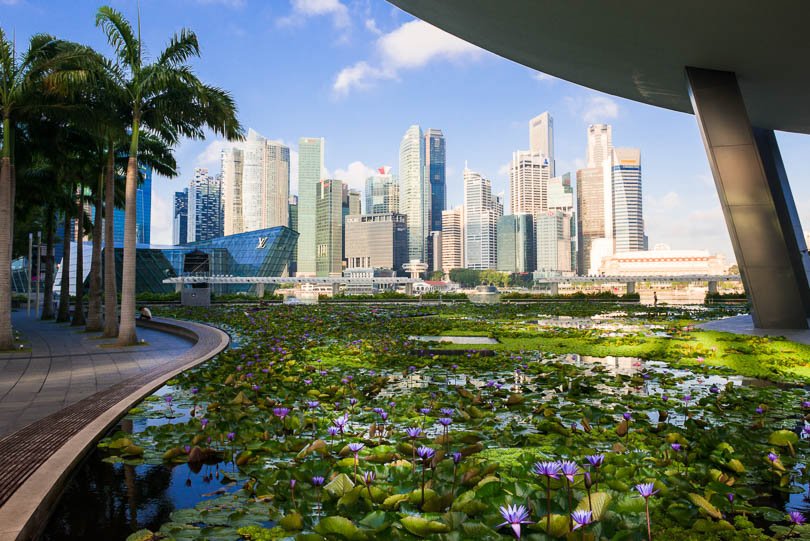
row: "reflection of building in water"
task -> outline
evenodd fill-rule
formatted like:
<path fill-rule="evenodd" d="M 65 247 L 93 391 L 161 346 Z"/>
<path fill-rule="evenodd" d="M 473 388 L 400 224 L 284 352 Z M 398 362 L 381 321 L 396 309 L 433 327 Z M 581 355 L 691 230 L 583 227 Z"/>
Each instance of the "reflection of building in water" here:
<path fill-rule="evenodd" d="M 632 376 L 640 372 L 644 364 L 638 358 L 632 357 L 598 357 L 574 355 L 577 366 L 590 365 L 602 365 L 610 374 L 615 374 Z"/>

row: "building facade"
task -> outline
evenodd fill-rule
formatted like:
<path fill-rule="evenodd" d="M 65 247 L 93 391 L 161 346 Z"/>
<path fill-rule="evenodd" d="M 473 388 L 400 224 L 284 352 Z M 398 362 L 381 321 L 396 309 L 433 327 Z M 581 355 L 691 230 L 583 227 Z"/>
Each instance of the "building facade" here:
<path fill-rule="evenodd" d="M 425 153 L 426 161 L 425 170 L 429 178 L 431 196 L 430 203 L 430 231 L 441 231 L 442 225 L 442 212 L 446 207 L 446 145 L 444 136 L 441 130 L 430 128 L 425 133 Z"/>
<path fill-rule="evenodd" d="M 464 207 L 460 206 L 450 210 L 446 210 L 442 212 L 442 264 L 441 268 L 444 273 L 449 274 L 450 270 L 463 268 L 465 263 L 464 252 L 464 234 L 465 230 L 464 217 Z"/>
<path fill-rule="evenodd" d="M 224 215 L 222 201 L 222 184 L 221 177 L 214 177 L 208 174 L 208 170 L 204 168 L 195 168 L 195 178 L 190 182 L 188 194 L 188 243 L 204 241 L 223 236 L 224 232 Z"/>
<path fill-rule="evenodd" d="M 297 274 L 301 276 L 316 276 L 316 207 L 319 199 L 318 192 L 322 173 L 324 169 L 324 158 L 325 142 L 323 138 L 300 138 L 299 143 L 299 181 L 298 208 L 299 230 L 297 263 L 298 269 Z"/>
<path fill-rule="evenodd" d="M 536 214 L 548 209 L 548 182 L 551 177 L 551 163 L 549 159 L 541 154 L 524 151 L 513 152 L 510 170 L 510 206 L 511 214 Z"/>
<path fill-rule="evenodd" d="M 362 268 L 367 269 L 382 268 L 402 273 L 402 267 L 408 260 L 407 231 L 407 219 L 405 215 L 396 213 L 352 215 L 346 217 L 346 257 L 348 269 Z"/>
<path fill-rule="evenodd" d="M 136 243 L 141 244 L 149 244 L 151 241 L 151 206 L 152 184 L 152 170 L 150 167 L 140 166 L 139 171 L 140 178 L 136 193 Z M 113 238 L 115 243 L 124 243 L 125 216 L 125 209 L 114 208 Z"/>
<path fill-rule="evenodd" d="M 721 275 L 726 273 L 728 266 L 722 254 L 712 254 L 704 250 L 671 250 L 667 245 L 657 245 L 654 250 L 617 253 L 604 259 L 600 268 L 600 274 L 615 276 L 662 276 L 697 275 Z"/>
<path fill-rule="evenodd" d="M 430 184 L 425 171 L 425 141 L 421 128 L 417 125 L 413 125 L 406 132 L 401 140 L 399 157 L 400 165 L 400 212 L 407 215 L 409 256 L 409 260 L 415 260 L 426 262 L 428 251 L 427 245 L 430 228 L 430 220 L 431 198 Z"/>
<path fill-rule="evenodd" d="M 571 216 L 563 212 L 549 210 L 536 216 L 536 249 L 537 271 L 545 275 L 553 275 L 572 273 Z"/>
<path fill-rule="evenodd" d="M 593 244 L 600 239 L 607 239 L 605 210 L 610 198 L 606 199 L 606 187 L 604 171 L 602 167 L 595 167 L 577 171 L 577 213 L 578 259 L 577 264 L 580 274 L 587 275 L 597 274 L 600 262 L 593 263 L 592 252 Z"/>
<path fill-rule="evenodd" d="M 379 167 L 376 174 L 367 178 L 365 186 L 365 214 L 384 214 L 394 212 L 398 212 L 399 204 L 399 188 L 396 177 L 391 172 L 391 168 L 387 166 Z"/>
<path fill-rule="evenodd" d="M 529 214 L 504 215 L 498 220 L 497 229 L 497 269 L 502 272 L 515 273 L 533 272 L 536 267 L 536 253 L 535 230 L 533 217 Z"/>
<path fill-rule="evenodd" d="M 641 251 L 646 250 L 646 244 L 644 230 L 642 193 L 642 179 L 640 150 L 636 148 L 614 148 L 612 155 L 611 171 L 613 210 L 612 214 L 613 222 L 614 253 Z"/>
<path fill-rule="evenodd" d="M 342 273 L 343 225 L 343 184 L 340 180 L 326 179 L 317 183 L 316 198 L 315 242 L 316 240 L 315 275 L 321 277 Z M 301 265 L 300 252 L 299 250 L 299 270 Z M 299 227 L 303 227 L 303 223 L 299 221 Z"/>
<path fill-rule="evenodd" d="M 242 186 L 244 153 L 241 148 L 232 147 L 221 150 L 221 169 L 223 180 L 222 190 L 223 212 L 223 232 L 227 236 L 239 233 L 244 231 Z"/>
<path fill-rule="evenodd" d="M 587 135 L 587 152 L 586 156 L 587 168 L 601 168 L 605 160 L 610 158 L 613 149 L 612 142 L 612 127 L 607 124 L 593 124 L 588 126 Z"/>
<path fill-rule="evenodd" d="M 181 192 L 175 192 L 174 197 L 173 230 L 173 245 L 185 245 L 188 241 L 188 187 Z"/>
<path fill-rule="evenodd" d="M 555 176 L 554 133 L 553 119 L 547 111 L 529 120 L 529 132 L 530 154 L 538 154 L 548 159 L 549 165 L 549 173 L 550 177 Z"/>
<path fill-rule="evenodd" d="M 503 204 L 491 193 L 491 182 L 469 168 L 465 168 L 464 176 L 465 247 L 464 252 L 466 268 L 481 270 L 486 269 L 495 269 L 497 265 L 497 221 L 503 213 Z"/>

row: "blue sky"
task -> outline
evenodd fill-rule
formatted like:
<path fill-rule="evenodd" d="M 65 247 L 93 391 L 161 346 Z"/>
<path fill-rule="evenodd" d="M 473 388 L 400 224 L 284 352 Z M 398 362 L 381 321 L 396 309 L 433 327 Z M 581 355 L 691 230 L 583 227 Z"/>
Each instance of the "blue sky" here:
<path fill-rule="evenodd" d="M 465 163 L 493 180 L 494 190 L 508 192 L 507 164 L 514 150 L 528 148 L 528 119 L 548 109 L 554 118 L 557 172 L 574 171 L 584 163 L 587 124 L 604 121 L 613 125 L 614 146 L 639 146 L 642 152 L 645 216 L 650 243 L 668 243 L 674 248 L 702 248 L 733 257 L 700 137 L 694 117 L 613 97 L 544 75 L 474 47 L 415 19 L 382 0 L 141 0 L 142 33 L 148 52 L 158 53 L 172 33 L 185 26 L 198 33 L 203 55 L 193 64 L 201 79 L 230 90 L 238 103 L 241 122 L 269 138 L 282 140 L 296 150 L 298 137 L 326 137 L 326 165 L 331 175 L 360 188 L 370 169 L 389 164 L 397 170 L 399 140 L 410 124 L 443 129 L 447 140 L 449 206 L 462 203 L 462 173 Z M 0 0 L 0 26 L 23 42 L 34 32 L 46 32 L 108 50 L 102 32 L 94 26 L 94 15 L 100 3 L 93 1 Z M 171 242 L 171 194 L 186 185 L 198 165 L 217 173 L 219 152 L 225 142 L 210 139 L 184 142 L 175 151 L 182 171 L 180 179 L 158 179 L 153 185 L 152 243 Z M 807 135 L 778 134 L 801 219 L 810 225 L 810 167 Z M 136 0 L 116 0 L 109 3 L 135 20 Z"/>

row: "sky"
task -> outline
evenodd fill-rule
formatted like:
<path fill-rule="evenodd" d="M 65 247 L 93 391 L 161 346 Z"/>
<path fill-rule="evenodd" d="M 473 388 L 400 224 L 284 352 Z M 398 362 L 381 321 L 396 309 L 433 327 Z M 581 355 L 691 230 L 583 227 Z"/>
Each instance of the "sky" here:
<path fill-rule="evenodd" d="M 666 243 L 674 249 L 705 249 L 733 260 L 732 249 L 694 116 L 665 110 L 597 92 L 538 72 L 475 47 L 409 15 L 383 0 L 141 0 L 142 36 L 147 54 L 157 55 L 173 33 L 187 27 L 197 33 L 203 52 L 191 65 L 202 80 L 232 92 L 243 126 L 291 146 L 292 194 L 297 192 L 297 140 L 302 137 L 324 137 L 326 165 L 329 175 L 362 190 L 366 177 L 379 166 L 390 165 L 397 171 L 400 138 L 411 124 L 442 129 L 446 137 L 448 208 L 463 203 L 462 172 L 465 165 L 492 180 L 494 192 L 508 192 L 508 166 L 513 151 L 528 148 L 528 120 L 546 110 L 554 117 L 556 173 L 572 172 L 584 165 L 587 125 L 601 122 L 613 125 L 613 146 L 640 147 L 642 158 L 645 224 L 650 244 Z M 93 22 L 100 3 L 93 0 L 0 0 L 0 27 L 15 35 L 20 48 L 33 33 L 46 32 L 109 52 L 105 37 Z M 171 244 L 172 194 L 188 185 L 195 167 L 207 167 L 212 174 L 219 172 L 219 153 L 229 143 L 210 137 L 206 140 L 184 141 L 174 149 L 181 173 L 176 179 L 155 178 L 152 196 L 152 244 Z M 801 220 L 810 225 L 809 136 L 777 133 Z M 137 16 L 137 0 L 112 0 L 108 3 L 134 21 Z"/>

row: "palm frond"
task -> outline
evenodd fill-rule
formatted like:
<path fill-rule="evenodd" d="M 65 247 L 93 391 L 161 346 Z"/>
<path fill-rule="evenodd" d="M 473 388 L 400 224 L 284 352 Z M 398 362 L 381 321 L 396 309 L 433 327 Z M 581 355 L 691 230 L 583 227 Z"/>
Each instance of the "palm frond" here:
<path fill-rule="evenodd" d="M 160 55 L 157 61 L 157 64 L 173 67 L 181 65 L 192 57 L 198 57 L 200 54 L 199 44 L 195 33 L 184 28 L 180 33 L 173 36 L 168 45 Z"/>
<path fill-rule="evenodd" d="M 126 65 L 132 69 L 140 69 L 140 46 L 139 41 L 130 24 L 122 14 L 110 6 L 103 6 L 99 8 L 96 17 L 96 26 L 101 27 L 107 37 L 108 42 L 115 50 L 120 60 Z"/>

